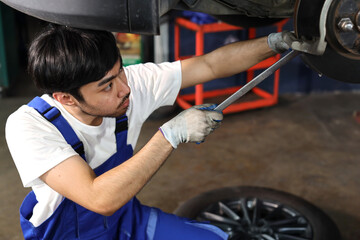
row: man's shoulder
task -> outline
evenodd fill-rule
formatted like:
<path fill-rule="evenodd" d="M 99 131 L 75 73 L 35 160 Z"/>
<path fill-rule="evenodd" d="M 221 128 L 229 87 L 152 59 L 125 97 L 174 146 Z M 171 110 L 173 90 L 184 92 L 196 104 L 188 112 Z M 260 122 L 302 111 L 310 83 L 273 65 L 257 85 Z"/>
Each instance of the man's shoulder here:
<path fill-rule="evenodd" d="M 25 103 L 21 106 L 8 117 L 11 118 L 21 118 L 21 117 L 36 114 L 37 111 L 33 108 L 29 106 L 28 107 L 28 103 L 32 100 L 31 99 L 26 103 Z M 43 97 L 44 96 L 40 97 L 43 98 Z"/>
<path fill-rule="evenodd" d="M 33 108 L 25 104 L 24 104 L 11 114 L 8 118 L 8 122 L 13 120 L 20 121 L 24 121 L 29 120 L 33 117 L 30 116 L 35 116 L 38 114 L 37 111 Z"/>
<path fill-rule="evenodd" d="M 167 62 L 157 63 L 149 62 L 131 65 L 124 67 L 125 71 L 129 73 L 130 73 L 133 71 L 140 71 L 142 70 L 146 72 L 150 70 L 161 71 L 165 71 L 171 69 L 176 69 L 181 68 L 181 66 L 180 61 L 175 61 L 173 62 Z"/>
<path fill-rule="evenodd" d="M 16 128 L 18 128 L 30 126 L 33 124 L 41 123 L 45 123 L 46 121 L 45 122 L 43 118 L 37 111 L 37 110 L 32 107 L 31 107 L 26 104 L 25 104 L 21 106 L 9 116 L 6 122 L 6 124 L 7 128 L 11 127 Z"/>

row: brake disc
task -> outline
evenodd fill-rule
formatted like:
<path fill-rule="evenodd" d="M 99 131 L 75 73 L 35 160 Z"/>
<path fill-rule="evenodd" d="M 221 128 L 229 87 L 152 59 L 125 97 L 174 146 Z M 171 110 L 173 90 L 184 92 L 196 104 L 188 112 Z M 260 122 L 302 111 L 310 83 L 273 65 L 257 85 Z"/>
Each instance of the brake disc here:
<path fill-rule="evenodd" d="M 342 81 L 354 83 L 360 83 L 360 0 L 298 0 L 295 7 L 294 22 L 294 26 L 297 37 L 302 38 L 309 39 L 320 36 L 320 31 L 321 27 L 319 24 L 322 11 L 324 11 L 324 2 L 331 3 L 327 9 L 327 16 L 325 20 L 326 30 L 326 39 L 327 45 L 324 54 L 320 56 L 308 54 L 302 54 L 302 58 L 305 63 L 320 74 L 323 74 L 331 78 Z"/>

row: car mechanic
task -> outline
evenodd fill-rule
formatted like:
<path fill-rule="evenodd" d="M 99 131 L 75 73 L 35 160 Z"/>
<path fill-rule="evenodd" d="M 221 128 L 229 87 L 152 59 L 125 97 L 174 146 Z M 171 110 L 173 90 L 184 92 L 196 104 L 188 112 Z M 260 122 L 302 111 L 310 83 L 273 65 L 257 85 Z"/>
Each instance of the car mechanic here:
<path fill-rule="evenodd" d="M 35 84 L 44 94 L 21 107 L 8 117 L 6 128 L 6 141 L 24 186 L 33 190 L 27 195 L 20 209 L 20 221 L 25 239 L 189 239 L 227 239 L 227 235 L 215 226 L 178 217 L 155 208 L 142 205 L 135 196 L 151 178 L 180 143 L 203 142 L 206 136 L 219 126 L 223 117 L 222 113 L 213 110 L 215 105 L 207 104 L 191 107 L 164 124 L 138 153 L 133 154 L 142 124 L 159 107 L 173 104 L 180 89 L 242 72 L 274 54 L 286 51 L 292 45 L 285 33 L 274 33 L 266 37 L 229 44 L 204 55 L 174 62 L 140 64 L 124 67 L 114 36 L 111 32 L 80 29 L 65 26 L 50 24 L 30 44 L 28 58 L 28 71 Z"/>

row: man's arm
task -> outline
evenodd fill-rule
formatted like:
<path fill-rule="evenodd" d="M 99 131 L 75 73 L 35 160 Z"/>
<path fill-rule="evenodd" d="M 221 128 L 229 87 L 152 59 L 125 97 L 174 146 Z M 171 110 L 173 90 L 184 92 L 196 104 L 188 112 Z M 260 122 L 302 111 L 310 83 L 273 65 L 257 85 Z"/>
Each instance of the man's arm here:
<path fill-rule="evenodd" d="M 117 210 L 125 204 L 140 191 L 161 166 L 173 150 L 178 144 L 186 142 L 200 142 L 217 127 L 222 119 L 222 114 L 215 111 L 207 110 L 203 110 L 204 107 L 211 107 L 205 104 L 200 106 L 195 106 L 184 111 L 163 125 L 160 129 L 138 153 L 123 163 L 99 176 L 96 176 L 94 172 L 82 158 L 77 155 L 69 158 L 48 171 L 40 177 L 43 181 L 58 193 L 92 211 L 105 215 L 111 215 Z"/>
<path fill-rule="evenodd" d="M 231 76 L 244 71 L 264 60 L 276 54 L 269 46 L 267 41 L 267 37 L 263 37 L 261 38 L 238 42 L 227 45 L 217 49 L 205 55 L 187 59 L 181 61 L 182 69 L 182 83 L 181 88 L 184 88 L 209 81 L 214 79 Z"/>
<path fill-rule="evenodd" d="M 97 177 L 94 172 L 82 158 L 78 156 L 71 157 L 56 166 L 40 177 L 44 182 L 57 192 L 84 207 L 100 214 L 109 216 L 128 202 L 131 198 L 137 194 L 156 172 L 164 162 L 173 150 L 172 146 L 164 137 L 159 130 L 152 138 L 138 153 L 128 160 L 116 167 Z"/>

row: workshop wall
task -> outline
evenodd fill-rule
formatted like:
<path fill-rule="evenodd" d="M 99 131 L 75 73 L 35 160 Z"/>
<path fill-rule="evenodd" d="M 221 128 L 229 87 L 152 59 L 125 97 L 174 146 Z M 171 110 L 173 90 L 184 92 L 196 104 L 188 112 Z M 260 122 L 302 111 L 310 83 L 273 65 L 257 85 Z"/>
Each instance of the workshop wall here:
<path fill-rule="evenodd" d="M 356 91 L 360 90 L 360 84 L 351 84 L 332 79 L 325 76 L 321 76 L 316 72 L 304 64 L 300 57 L 297 57 L 280 69 L 280 77 L 279 94 L 290 93 L 304 93 L 342 91 Z M 224 32 L 214 33 L 209 33 L 205 35 L 204 48 L 204 52 L 209 52 L 215 49 L 233 41 L 246 40 L 248 32 L 245 28 L 244 30 Z M 180 35 L 180 54 L 186 56 L 195 54 L 195 34 L 193 31 L 181 28 Z M 209 90 L 244 84 L 246 77 L 246 72 L 232 77 L 224 79 L 219 79 L 211 82 L 204 85 L 205 90 Z M 169 21 L 169 59 L 170 61 L 174 60 L 174 19 L 184 15 L 175 11 Z M 257 36 L 265 36 L 277 30 L 274 26 L 257 28 Z M 268 90 L 272 89 L 272 76 L 259 85 L 263 89 Z M 293 21 L 289 20 L 285 25 L 284 30 L 293 31 Z M 188 93 L 193 92 L 193 88 L 183 90 L 183 93 Z"/>
<path fill-rule="evenodd" d="M 0 97 L 2 94 L 3 89 L 8 88 L 14 82 L 16 78 L 18 73 L 19 49 L 18 50 L 19 39 L 17 35 L 17 24 L 15 16 L 14 10 L 4 4 L 0 2 Z"/>

